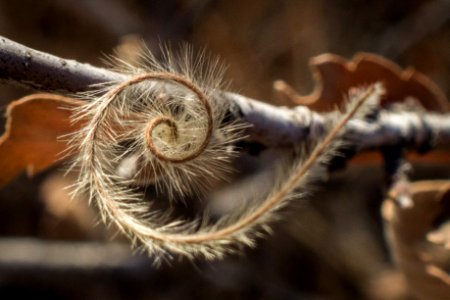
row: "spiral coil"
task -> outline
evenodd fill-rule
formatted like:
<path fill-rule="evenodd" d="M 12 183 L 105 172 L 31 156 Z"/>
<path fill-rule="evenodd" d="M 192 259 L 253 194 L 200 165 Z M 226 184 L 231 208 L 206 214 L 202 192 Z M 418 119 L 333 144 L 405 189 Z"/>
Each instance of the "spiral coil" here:
<path fill-rule="evenodd" d="M 255 238 L 268 229 L 267 223 L 274 219 L 274 213 L 284 206 L 290 195 L 297 187 L 305 184 L 313 165 L 330 155 L 331 144 L 346 123 L 368 99 L 378 99 L 382 93 L 381 87 L 371 87 L 355 96 L 354 104 L 324 140 L 302 164 L 300 160 L 267 197 L 264 201 L 225 217 L 212 224 L 206 219 L 190 221 L 171 220 L 171 214 L 151 211 L 151 203 L 142 200 L 143 196 L 136 186 L 153 184 L 170 199 L 189 194 L 200 195 L 212 179 L 222 179 L 228 170 L 233 152 L 232 144 L 240 137 L 242 126 L 224 122 L 224 115 L 228 108 L 225 103 L 220 103 L 212 97 L 216 91 L 216 85 L 202 85 L 202 81 L 192 79 L 191 73 L 182 68 L 178 74 L 173 66 L 164 67 L 158 66 L 149 72 L 135 71 L 126 81 L 107 85 L 100 91 L 92 96 L 90 101 L 75 114 L 75 120 L 86 120 L 84 128 L 74 135 L 73 142 L 79 153 L 74 164 L 80 167 L 80 175 L 77 185 L 79 192 L 86 192 L 91 200 L 97 204 L 105 222 L 112 221 L 137 244 L 142 246 L 157 259 L 171 257 L 172 252 L 193 258 L 199 254 L 209 259 L 217 258 L 234 251 L 242 245 L 253 246 Z"/>

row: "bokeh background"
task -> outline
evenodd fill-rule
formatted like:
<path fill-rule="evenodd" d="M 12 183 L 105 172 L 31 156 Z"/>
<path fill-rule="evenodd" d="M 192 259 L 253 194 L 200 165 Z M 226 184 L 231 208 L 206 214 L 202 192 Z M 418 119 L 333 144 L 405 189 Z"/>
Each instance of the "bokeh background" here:
<path fill-rule="evenodd" d="M 0 298 L 41 297 L 48 299 L 362 299 L 411 299 L 401 274 L 395 269 L 384 239 L 380 211 L 383 194 L 383 166 L 358 166 L 335 173 L 307 199 L 302 199 L 274 227 L 274 234 L 258 242 L 257 249 L 245 249 L 242 254 L 214 262 L 176 260 L 157 269 L 146 256 L 131 251 L 126 239 L 115 234 L 114 228 L 106 228 L 98 222 L 95 209 L 89 207 L 84 199 L 71 200 L 65 187 L 74 181 L 73 177 L 64 177 L 61 167 L 54 168 L 30 179 L 23 175 L 0 191 Z M 315 85 L 307 62 L 312 56 L 328 52 L 350 58 L 359 51 L 374 52 L 385 56 L 404 66 L 413 66 L 436 82 L 449 97 L 450 93 L 450 6 L 447 0 L 413 0 L 407 1 L 385 0 L 245 0 L 241 1 L 211 0 L 28 0 L 14 1 L 0 0 L 0 34 L 27 46 L 63 57 L 102 66 L 104 57 L 115 52 L 131 57 L 142 40 L 157 54 L 162 43 L 180 44 L 185 42 L 220 57 L 227 66 L 226 79 L 230 81 L 230 90 L 275 104 L 284 104 L 273 94 L 273 80 L 283 79 L 302 94 L 309 94 Z M 414 166 L 413 179 L 449 178 L 449 165 L 418 164 Z M 243 173 L 257 173 L 273 160 L 274 153 L 245 157 L 238 163 Z M 0 111 L 3 115 L 8 103 L 31 92 L 17 87 L 0 85 Z M 242 187 L 242 194 L 249 184 L 256 190 L 259 181 L 250 176 Z"/>

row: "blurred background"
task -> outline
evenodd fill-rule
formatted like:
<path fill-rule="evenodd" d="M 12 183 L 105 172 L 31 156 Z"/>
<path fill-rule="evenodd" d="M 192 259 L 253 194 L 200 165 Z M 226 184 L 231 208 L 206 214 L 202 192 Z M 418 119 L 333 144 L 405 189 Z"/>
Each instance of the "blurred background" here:
<path fill-rule="evenodd" d="M 380 209 L 383 198 L 383 167 L 375 165 L 359 165 L 335 173 L 306 200 L 301 200 L 274 228 L 274 234 L 258 242 L 257 249 L 247 249 L 240 255 L 213 262 L 176 260 L 157 269 L 147 256 L 132 252 L 125 238 L 116 235 L 114 228 L 106 228 L 98 221 L 95 209 L 89 207 L 84 199 L 71 200 L 65 187 L 75 179 L 62 176 L 62 168 L 54 168 L 30 179 L 23 175 L 0 191 L 0 298 L 28 296 L 50 299 L 367 299 L 412 299 L 401 275 L 394 267 L 384 239 Z M 161 43 L 179 44 L 186 42 L 221 58 L 227 67 L 225 79 L 231 81 L 229 90 L 276 104 L 284 104 L 273 95 L 273 80 L 284 79 L 301 94 L 309 94 L 315 85 L 307 61 L 312 57 L 329 51 L 350 59 L 358 51 L 374 52 L 391 59 L 403 66 L 413 66 L 436 82 L 449 97 L 450 90 L 450 0 L 413 0 L 407 1 L 385 0 L 244 0 L 240 1 L 212 0 L 28 0 L 14 1 L 0 0 L 0 35 L 41 51 L 103 67 L 103 57 L 115 52 L 130 58 L 143 40 L 152 51 L 158 52 Z M 449 178 L 449 165 L 418 164 L 414 166 L 413 179 Z M 22 88 L 0 85 L 1 133 L 4 122 L 3 116 L 8 103 L 31 92 Z M 257 171 L 270 161 L 273 154 L 242 158 L 241 168 Z M 247 184 L 257 184 L 258 180 L 250 178 Z"/>

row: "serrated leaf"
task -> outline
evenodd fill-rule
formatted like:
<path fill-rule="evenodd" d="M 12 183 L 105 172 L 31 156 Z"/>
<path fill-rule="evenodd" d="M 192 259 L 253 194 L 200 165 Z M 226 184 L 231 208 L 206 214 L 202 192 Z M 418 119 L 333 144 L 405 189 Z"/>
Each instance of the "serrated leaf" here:
<path fill-rule="evenodd" d="M 351 88 L 363 86 L 377 82 L 382 82 L 386 90 L 385 95 L 382 99 L 382 105 L 398 102 L 410 97 L 415 98 L 426 110 L 444 112 L 448 111 L 448 101 L 442 90 L 426 76 L 412 68 L 403 69 L 393 62 L 381 56 L 370 53 L 357 53 L 350 62 L 338 55 L 326 53 L 312 58 L 310 64 L 316 83 L 314 91 L 309 95 L 304 96 L 298 95 L 284 82 L 278 82 L 275 88 L 279 93 L 287 97 L 297 105 L 306 105 L 315 111 L 329 111 L 342 104 L 345 100 L 345 96 Z"/>

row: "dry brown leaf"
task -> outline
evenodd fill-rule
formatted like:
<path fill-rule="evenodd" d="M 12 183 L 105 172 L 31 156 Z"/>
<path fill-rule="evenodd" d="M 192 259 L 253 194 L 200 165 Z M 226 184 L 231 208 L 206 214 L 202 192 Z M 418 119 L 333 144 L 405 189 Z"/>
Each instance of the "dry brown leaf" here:
<path fill-rule="evenodd" d="M 65 134 L 71 133 L 80 126 L 70 124 L 70 109 L 81 105 L 82 101 L 51 94 L 34 94 L 23 98 L 13 102 L 8 106 L 7 111 L 6 131 L 0 138 L 0 187 L 7 183 L 24 170 L 30 176 L 47 168 L 53 165 L 63 157 L 60 154 L 67 148 L 67 143 L 56 139 Z"/>
<path fill-rule="evenodd" d="M 345 99 L 345 95 L 353 88 L 379 81 L 385 85 L 386 93 L 382 100 L 383 105 L 404 100 L 409 97 L 417 99 L 424 108 L 428 110 L 442 112 L 448 111 L 448 100 L 440 88 L 426 76 L 412 68 L 403 69 L 393 62 L 381 56 L 369 53 L 357 53 L 350 62 L 335 54 L 323 54 L 311 59 L 310 64 L 316 83 L 315 89 L 310 95 L 300 96 L 288 85 L 281 80 L 274 83 L 275 90 L 284 97 L 289 99 L 298 105 L 306 105 L 317 111 L 327 111 L 332 110 L 337 106 L 341 106 Z"/>
<path fill-rule="evenodd" d="M 385 227 L 389 240 L 390 248 L 396 259 L 399 267 L 403 272 L 411 290 L 418 298 L 430 300 L 435 299 L 449 299 L 450 293 L 450 277 L 447 270 L 450 259 L 450 250 L 437 243 L 430 241 L 429 237 L 433 235 L 435 222 L 439 218 L 445 217 L 449 220 L 450 216 L 442 215 L 449 212 L 445 205 L 449 205 L 450 195 L 450 181 L 425 181 L 412 184 L 410 190 L 412 203 L 412 207 L 404 207 L 400 205 L 396 198 L 401 197 L 404 191 L 394 189 L 390 192 L 393 196 L 384 201 L 382 210 L 385 223 Z M 445 239 L 450 239 L 447 235 Z"/>

